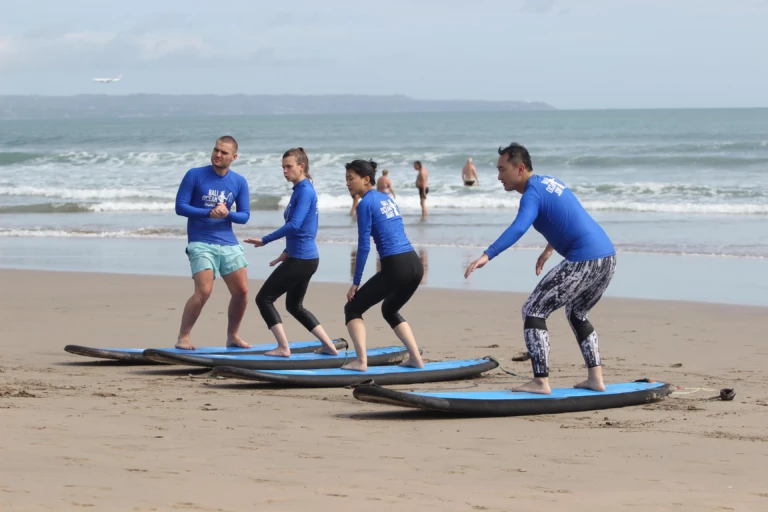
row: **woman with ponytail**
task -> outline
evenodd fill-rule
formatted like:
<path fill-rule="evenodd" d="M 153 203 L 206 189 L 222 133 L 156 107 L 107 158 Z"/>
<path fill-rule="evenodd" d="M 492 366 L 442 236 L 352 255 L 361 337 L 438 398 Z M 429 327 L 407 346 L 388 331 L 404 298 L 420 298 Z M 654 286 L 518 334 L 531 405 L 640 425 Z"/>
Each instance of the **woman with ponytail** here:
<path fill-rule="evenodd" d="M 318 228 L 317 195 L 311 182 L 308 157 L 304 149 L 299 147 L 291 149 L 284 153 L 282 161 L 283 174 L 286 180 L 293 183 L 293 192 L 284 214 L 285 224 L 277 230 L 261 238 L 247 239 L 243 241 L 259 248 L 281 238 L 286 237 L 286 248 L 278 258 L 269 263 L 271 267 L 280 264 L 265 282 L 256 297 L 256 303 L 265 322 L 277 340 L 278 347 L 264 355 L 289 357 L 291 352 L 280 316 L 273 304 L 281 295 L 286 294 L 286 310 L 324 344 L 319 353 L 336 355 L 337 351 L 333 343 L 314 315 L 302 305 L 309 283 L 319 264 L 319 256 L 315 240 Z"/>

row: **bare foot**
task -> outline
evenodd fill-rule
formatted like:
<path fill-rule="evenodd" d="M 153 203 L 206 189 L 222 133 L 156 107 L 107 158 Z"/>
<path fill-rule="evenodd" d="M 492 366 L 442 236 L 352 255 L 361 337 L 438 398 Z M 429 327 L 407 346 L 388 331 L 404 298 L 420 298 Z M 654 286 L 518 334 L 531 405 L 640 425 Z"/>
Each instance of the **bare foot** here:
<path fill-rule="evenodd" d="M 338 351 L 333 344 L 334 343 L 328 344 L 324 343 L 323 341 L 323 346 L 315 352 L 319 354 L 330 355 L 334 356 L 338 355 Z"/>
<path fill-rule="evenodd" d="M 417 360 L 412 360 L 412 358 L 408 358 L 408 359 L 398 365 L 398 366 L 405 367 L 410 367 L 419 369 L 423 369 L 424 367 L 423 361 Z"/>
<path fill-rule="evenodd" d="M 175 348 L 185 350 L 195 350 L 195 348 L 190 342 L 188 337 L 184 337 L 186 338 L 179 338 L 175 346 Z"/>
<path fill-rule="evenodd" d="M 233 335 L 229 335 L 226 344 L 227 348 L 228 347 L 251 348 L 251 345 L 242 340 L 237 334 Z"/>
<path fill-rule="evenodd" d="M 291 353 L 290 348 L 282 348 L 278 346 L 276 349 L 271 350 L 264 353 L 265 356 L 290 357 Z"/>
<path fill-rule="evenodd" d="M 574 385 L 574 389 L 575 388 L 589 389 L 595 391 L 602 392 L 606 390 L 604 383 L 600 380 L 588 379 L 584 381 Z"/>
<path fill-rule="evenodd" d="M 363 372 L 367 371 L 367 363 L 362 363 L 356 360 L 342 366 L 342 369 L 349 370 L 351 370 Z"/>
<path fill-rule="evenodd" d="M 511 389 L 511 391 L 518 392 L 526 392 L 546 395 L 551 394 L 551 389 L 547 380 L 535 378 L 528 382 L 517 387 Z"/>

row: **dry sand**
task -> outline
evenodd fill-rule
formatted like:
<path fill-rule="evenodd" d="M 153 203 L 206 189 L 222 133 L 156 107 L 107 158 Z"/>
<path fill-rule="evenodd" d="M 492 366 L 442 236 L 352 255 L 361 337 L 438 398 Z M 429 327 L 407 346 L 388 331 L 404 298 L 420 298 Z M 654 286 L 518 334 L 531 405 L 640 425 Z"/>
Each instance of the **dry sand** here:
<path fill-rule="evenodd" d="M 263 510 L 414 510 L 768 510 L 768 308 L 605 298 L 591 316 L 600 334 L 607 382 L 618 382 L 647 377 L 688 388 L 708 388 L 645 406 L 584 413 L 511 418 L 450 418 L 355 401 L 349 389 L 289 389 L 189 378 L 193 369 L 94 362 L 63 352 L 66 343 L 106 347 L 167 347 L 174 342 L 182 307 L 193 286 L 187 278 L 0 270 L 3 292 L 0 301 L 0 428 L 0 507 L 4 511 L 69 510 L 189 510 L 220 511 Z M 509 358 L 523 350 L 520 309 L 524 297 L 517 294 L 421 289 L 404 311 L 428 360 L 496 355 L 514 371 L 530 373 L 529 363 L 512 363 Z M 561 311 L 550 318 L 554 386 L 570 386 L 585 375 L 579 352 Z M 346 284 L 312 284 L 306 302 L 333 337 L 346 337 L 342 312 Z M 227 292 L 219 281 L 193 333 L 193 342 L 201 346 L 223 343 Z M 475 380 L 400 387 L 404 389 L 497 389 L 512 386 L 517 380 L 497 370 Z M 367 314 L 370 347 L 397 344 L 376 308 Z M 241 333 L 254 344 L 271 341 L 252 300 Z M 309 339 L 293 319 L 283 316 L 290 340 Z M 735 401 L 709 400 L 723 386 L 737 389 Z M 252 281 L 251 298 L 261 283 Z"/>

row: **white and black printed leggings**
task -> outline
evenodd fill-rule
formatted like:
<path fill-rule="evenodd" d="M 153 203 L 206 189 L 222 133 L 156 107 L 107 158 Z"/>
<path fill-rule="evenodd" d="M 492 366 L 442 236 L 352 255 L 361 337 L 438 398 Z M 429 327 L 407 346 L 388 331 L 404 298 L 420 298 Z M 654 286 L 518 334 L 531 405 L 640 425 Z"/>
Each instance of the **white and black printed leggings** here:
<path fill-rule="evenodd" d="M 550 343 L 546 323 L 547 316 L 565 305 L 567 318 L 579 345 L 587 368 L 600 366 L 597 334 L 587 317 L 589 312 L 598 302 L 607 288 L 614 274 L 616 265 L 616 256 L 612 256 L 580 262 L 570 262 L 565 260 L 545 275 L 522 307 L 525 341 L 531 360 L 535 377 L 548 377 L 548 361 Z"/>

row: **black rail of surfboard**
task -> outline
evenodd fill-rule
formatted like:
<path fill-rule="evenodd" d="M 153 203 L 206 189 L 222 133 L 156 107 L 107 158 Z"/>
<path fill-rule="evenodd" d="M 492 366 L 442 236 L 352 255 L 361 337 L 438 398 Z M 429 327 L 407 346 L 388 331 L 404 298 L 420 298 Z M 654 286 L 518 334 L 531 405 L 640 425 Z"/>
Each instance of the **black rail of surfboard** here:
<path fill-rule="evenodd" d="M 130 353 L 114 351 L 107 348 L 95 348 L 69 344 L 65 346 L 64 350 L 69 353 L 82 356 L 108 360 L 128 362 L 136 364 L 170 364 L 145 357 L 142 352 Z M 308 346 L 310 347 L 292 348 L 292 353 L 308 353 L 317 350 L 320 346 Z M 344 350 L 348 348 L 348 342 L 343 338 L 333 340 L 335 347 L 339 350 Z M 253 350 L 245 349 L 238 354 L 262 354 L 270 349 Z M 220 354 L 225 354 L 232 353 L 226 351 L 224 346 Z M 207 355 L 219 354 L 216 352 L 209 352 Z"/>
<path fill-rule="evenodd" d="M 515 400 L 478 400 L 422 396 L 384 388 L 376 384 L 356 387 L 353 391 L 353 396 L 362 401 L 374 403 L 407 407 L 460 415 L 483 416 L 511 416 L 552 414 L 589 411 L 640 405 L 660 400 L 673 393 L 673 385 L 667 384 L 651 389 L 625 393 L 559 398 Z"/>
<path fill-rule="evenodd" d="M 276 357 L 253 362 L 234 358 L 224 359 L 209 358 L 205 356 L 196 356 L 180 354 L 167 355 L 159 351 L 149 349 L 144 352 L 145 356 L 150 357 L 152 360 L 171 364 L 195 366 L 212 368 L 223 365 L 240 367 L 252 369 L 257 365 L 259 370 L 289 370 L 339 368 L 352 360 L 341 357 L 333 357 L 310 359 L 306 360 Z M 404 347 L 396 351 L 380 354 L 368 355 L 368 366 L 381 366 L 401 363 L 407 358 L 408 352 Z"/>
<path fill-rule="evenodd" d="M 351 373 L 347 375 L 308 375 L 280 373 L 273 373 L 257 370 L 251 370 L 227 366 L 217 366 L 210 373 L 210 377 L 221 377 L 273 383 L 287 386 L 328 388 L 349 386 L 372 381 L 379 385 L 411 384 L 458 380 L 468 379 L 494 369 L 499 365 L 496 361 L 487 359 L 477 365 L 437 370 L 400 372 L 384 374 Z"/>

